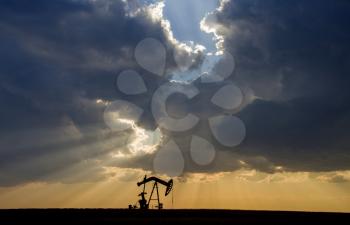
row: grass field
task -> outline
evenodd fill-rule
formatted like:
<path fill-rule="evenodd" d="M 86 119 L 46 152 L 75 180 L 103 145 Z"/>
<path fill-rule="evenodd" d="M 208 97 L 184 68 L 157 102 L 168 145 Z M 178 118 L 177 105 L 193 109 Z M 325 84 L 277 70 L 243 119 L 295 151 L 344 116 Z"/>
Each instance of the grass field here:
<path fill-rule="evenodd" d="M 280 224 L 344 224 L 350 224 L 350 213 L 331 213 L 309 212 L 264 211 L 222 210 L 199 209 L 157 210 L 147 210 L 109 209 L 10 209 L 0 210 L 0 224 L 61 224 L 97 224 L 101 225 L 106 224 L 172 224 L 220 224 L 259 224 L 263 223 Z"/>

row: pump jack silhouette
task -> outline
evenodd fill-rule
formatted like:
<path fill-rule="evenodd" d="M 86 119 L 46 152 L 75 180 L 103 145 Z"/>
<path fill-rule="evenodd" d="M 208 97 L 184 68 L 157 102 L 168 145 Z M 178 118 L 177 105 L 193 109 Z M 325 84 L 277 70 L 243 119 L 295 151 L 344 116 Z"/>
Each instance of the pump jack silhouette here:
<path fill-rule="evenodd" d="M 161 209 L 163 208 L 163 204 L 160 201 L 159 193 L 158 184 L 163 184 L 166 188 L 165 192 L 165 196 L 167 196 L 171 191 L 173 187 L 173 180 L 171 179 L 167 182 L 158 178 L 153 176 L 148 178 L 147 178 L 146 174 L 144 178 L 144 179 L 136 184 L 139 186 L 143 185 L 143 191 L 138 195 L 142 198 L 138 201 L 139 205 L 139 209 L 149 209 L 150 202 L 153 201 L 157 201 L 157 205 L 156 208 Z M 145 191 L 147 182 L 148 183 L 154 181 L 151 193 L 149 197 L 148 202 L 145 197 L 147 193 Z M 129 209 L 137 209 L 136 203 L 135 205 L 129 205 Z M 156 190 L 156 195 L 153 199 L 153 195 Z"/>

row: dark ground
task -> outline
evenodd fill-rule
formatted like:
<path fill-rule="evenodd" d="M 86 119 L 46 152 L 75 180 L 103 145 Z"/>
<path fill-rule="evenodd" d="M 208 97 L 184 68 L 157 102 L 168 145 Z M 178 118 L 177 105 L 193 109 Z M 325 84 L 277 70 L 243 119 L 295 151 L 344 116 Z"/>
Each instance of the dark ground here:
<path fill-rule="evenodd" d="M 216 225 L 221 224 L 278 224 L 350 224 L 350 213 L 329 213 L 307 212 L 264 211 L 222 210 L 153 210 L 144 211 L 140 210 L 117 209 L 11 209 L 7 210 L 0 210 L 0 225 L 21 224 L 43 224 L 47 225 L 64 224 L 97 224 L 101 225 L 108 224 L 181 224 L 212 224 Z"/>

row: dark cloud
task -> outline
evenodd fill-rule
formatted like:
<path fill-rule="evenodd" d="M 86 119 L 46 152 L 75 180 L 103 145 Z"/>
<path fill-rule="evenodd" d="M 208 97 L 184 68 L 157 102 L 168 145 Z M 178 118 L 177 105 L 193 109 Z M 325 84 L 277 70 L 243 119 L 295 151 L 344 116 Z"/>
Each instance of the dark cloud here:
<path fill-rule="evenodd" d="M 234 0 L 225 3 L 221 11 L 216 12 L 209 22 L 214 21 L 217 27 L 217 34 L 224 36 L 224 48 L 235 56 L 237 67 L 234 80 L 243 87 L 251 89 L 257 98 L 237 114 L 242 118 L 247 127 L 247 137 L 240 149 L 241 155 L 252 156 L 261 155 L 273 164 L 283 166 L 286 170 L 299 171 L 324 171 L 349 169 L 350 161 L 350 143 L 348 139 L 350 128 L 349 117 L 350 109 L 349 74 L 350 46 L 349 41 L 350 33 L 346 26 L 350 21 L 349 11 L 350 5 L 348 1 L 278 1 Z"/>
<path fill-rule="evenodd" d="M 78 1 L 64 0 L 47 2 L 42 0 L 28 1 L 1 1 L 0 6 L 0 34 L 1 61 L 0 102 L 2 106 L 0 120 L 0 185 L 10 185 L 30 181 L 55 179 L 62 180 L 72 172 L 72 168 L 80 167 L 80 171 L 91 170 L 99 165 L 94 159 L 101 159 L 110 151 L 125 145 L 124 133 L 110 134 L 103 120 L 105 105 L 96 102 L 97 99 L 112 100 L 125 97 L 115 89 L 115 77 L 122 69 L 131 68 L 140 71 L 140 67 L 135 67 L 134 49 L 138 42 L 148 37 L 153 37 L 164 43 L 168 54 L 172 55 L 173 44 L 168 41 L 167 34 L 160 22 L 152 20 L 147 12 L 143 11 L 133 16 L 128 16 L 123 2 L 106 0 L 94 1 Z M 142 70 L 145 82 L 151 90 L 155 88 L 158 81 L 151 75 Z M 149 95 L 144 98 L 130 99 L 141 106 L 148 104 Z M 170 62 L 168 68 L 174 67 Z M 79 169 L 73 169 L 77 173 Z"/>
<path fill-rule="evenodd" d="M 201 118 L 199 125 L 187 133 L 165 133 L 167 138 L 173 137 L 183 151 L 186 172 L 212 172 L 231 171 L 244 168 L 272 173 L 283 168 L 290 171 L 319 171 L 348 170 L 350 163 L 349 143 L 348 139 L 350 127 L 350 94 L 348 90 L 350 69 L 350 33 L 347 28 L 350 21 L 349 11 L 350 5 L 347 1 L 324 1 L 232 0 L 225 3 L 220 11 L 216 11 L 208 22 L 217 28 L 216 33 L 224 39 L 223 47 L 235 57 L 236 69 L 231 79 L 219 84 L 202 84 L 198 81 L 194 83 L 200 91 L 200 95 L 189 101 L 181 95 L 169 98 L 168 110 L 176 116 L 182 116 L 187 109 Z M 0 115 L 0 185 L 12 185 L 33 181 L 54 181 L 93 180 L 104 179 L 102 166 L 115 166 L 153 170 L 153 155 L 141 156 L 123 160 L 111 159 L 109 153 L 117 148 L 123 148 L 128 141 L 128 132 L 114 133 L 109 131 L 103 121 L 104 104 L 95 100 L 100 99 L 109 101 L 119 99 L 131 101 L 145 110 L 140 125 L 148 129 L 156 128 L 150 109 L 152 94 L 159 85 L 166 81 L 141 69 L 135 62 L 133 52 L 136 45 L 145 38 L 152 37 L 162 42 L 167 50 L 167 72 L 174 70 L 173 49 L 179 47 L 169 40 L 168 35 L 160 21 L 152 20 L 145 10 L 131 17 L 126 15 L 125 4 L 121 1 L 100 0 L 96 1 L 47 1 L 41 0 L 29 1 L 5 0 L 0 3 L 0 77 L 0 102 L 2 106 Z M 246 124 L 247 136 L 241 146 L 233 148 L 224 147 L 216 141 L 210 131 L 207 118 L 222 113 L 222 110 L 210 103 L 211 96 L 223 85 L 232 82 L 239 85 L 248 98 L 248 90 L 257 98 L 251 102 L 247 100 L 239 110 L 225 110 L 226 114 L 236 113 Z M 198 167 L 189 156 L 190 136 L 193 132 L 213 143 L 218 152 L 212 165 Z M 142 96 L 127 96 L 115 88 L 116 75 L 124 69 L 134 69 L 143 76 L 148 92 Z M 200 55 L 194 66 L 200 66 L 203 59 Z"/>

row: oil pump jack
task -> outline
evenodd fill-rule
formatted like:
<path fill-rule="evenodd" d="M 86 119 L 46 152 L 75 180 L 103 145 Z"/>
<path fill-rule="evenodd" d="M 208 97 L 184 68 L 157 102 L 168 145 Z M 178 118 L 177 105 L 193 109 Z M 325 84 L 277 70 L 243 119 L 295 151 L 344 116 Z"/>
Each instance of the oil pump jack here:
<path fill-rule="evenodd" d="M 149 209 L 150 202 L 153 201 L 157 201 L 157 205 L 156 208 L 161 209 L 163 208 L 163 204 L 160 201 L 159 193 L 158 184 L 163 184 L 166 188 L 165 192 L 165 196 L 166 196 L 171 192 L 173 185 L 173 180 L 171 179 L 167 182 L 154 176 L 147 178 L 146 174 L 144 178 L 144 179 L 136 184 L 139 186 L 143 185 L 143 189 L 142 192 L 138 195 L 141 199 L 137 202 L 139 202 L 139 209 Z M 154 182 L 153 185 L 151 193 L 148 200 L 147 202 L 145 195 L 148 194 L 145 192 L 146 188 L 146 184 L 150 182 Z M 129 205 L 129 209 L 135 209 L 137 208 L 136 204 L 134 205 Z M 153 196 L 154 192 L 157 194 L 154 198 Z"/>

